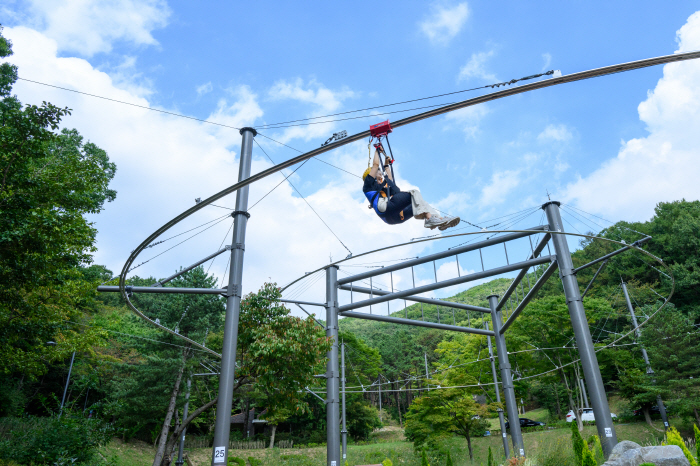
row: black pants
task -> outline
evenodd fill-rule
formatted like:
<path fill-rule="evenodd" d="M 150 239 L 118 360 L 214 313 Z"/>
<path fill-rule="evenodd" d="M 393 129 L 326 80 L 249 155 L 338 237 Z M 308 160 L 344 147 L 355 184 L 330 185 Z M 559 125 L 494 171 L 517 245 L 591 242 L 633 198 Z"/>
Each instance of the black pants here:
<path fill-rule="evenodd" d="M 413 217 L 411 195 L 407 192 L 400 192 L 391 196 L 387 204 L 387 208 L 385 212 L 385 218 L 388 224 L 399 224 L 404 222 Z"/>

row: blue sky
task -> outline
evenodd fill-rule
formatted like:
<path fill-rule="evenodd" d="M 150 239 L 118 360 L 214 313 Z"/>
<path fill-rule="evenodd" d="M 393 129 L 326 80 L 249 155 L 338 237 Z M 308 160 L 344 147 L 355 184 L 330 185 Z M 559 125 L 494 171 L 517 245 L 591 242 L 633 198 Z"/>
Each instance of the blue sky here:
<path fill-rule="evenodd" d="M 20 77 L 233 126 L 255 126 L 341 112 L 476 87 L 555 69 L 565 74 L 669 53 L 700 49 L 700 13 L 696 2 L 362 2 L 260 2 L 70 1 L 35 0 L 6 3 L 0 10 L 5 35 L 14 42 L 15 55 L 8 60 L 18 65 Z M 699 198 L 700 62 L 685 62 L 569 84 L 516 96 L 400 128 L 391 135 L 399 187 L 419 187 L 427 200 L 443 210 L 480 225 L 490 219 L 534 207 L 551 198 L 610 220 L 648 220 L 657 201 Z M 93 219 L 99 231 L 96 261 L 118 273 L 130 251 L 152 231 L 202 198 L 236 182 L 240 135 L 235 130 L 101 100 L 22 81 L 15 92 L 26 104 L 47 101 L 74 109 L 64 123 L 104 149 L 117 164 L 117 200 Z M 348 253 L 287 182 L 251 209 L 244 286 L 248 292 L 270 279 L 283 284 Z M 366 209 L 359 179 L 318 162 L 309 162 L 289 179 L 354 254 L 427 235 L 419 221 L 389 228 Z M 260 130 L 264 134 L 304 152 L 318 146 L 336 131 L 358 132 L 383 119 L 398 120 L 414 111 L 317 125 Z M 226 220 L 133 272 L 161 277 L 218 249 L 231 221 Z M 366 168 L 367 143 L 355 143 L 320 158 L 359 175 Z M 375 261 L 422 255 L 458 243 L 457 239 L 412 245 L 373 257 Z M 276 164 L 298 153 L 259 136 L 259 143 Z M 224 215 L 226 210 L 211 207 L 174 230 L 172 235 Z M 278 174 L 251 188 L 251 205 L 283 179 Z M 596 217 L 578 217 L 564 212 L 570 230 L 588 231 Z M 255 145 L 253 172 L 272 165 Z M 146 251 L 141 258 L 148 259 L 175 243 L 175 239 Z M 534 213 L 512 228 L 535 226 L 542 213 Z M 449 278 L 457 263 L 438 264 L 440 278 Z M 475 258 L 459 261 L 464 272 L 481 268 Z M 209 269 L 221 277 L 226 265 L 221 257 Z M 418 283 L 432 280 L 432 270 L 419 271 Z M 305 293 L 320 299 L 320 281 Z M 423 105 L 456 101 L 448 97 L 426 101 Z M 408 277 L 396 277 L 397 287 L 408 285 Z M 492 266 L 506 260 L 492 253 Z M 478 91 L 458 95 L 458 99 L 476 96 Z M 525 255 L 526 244 L 511 254 Z M 233 206 L 233 196 L 219 204 Z M 414 108 L 418 103 L 391 109 Z"/>

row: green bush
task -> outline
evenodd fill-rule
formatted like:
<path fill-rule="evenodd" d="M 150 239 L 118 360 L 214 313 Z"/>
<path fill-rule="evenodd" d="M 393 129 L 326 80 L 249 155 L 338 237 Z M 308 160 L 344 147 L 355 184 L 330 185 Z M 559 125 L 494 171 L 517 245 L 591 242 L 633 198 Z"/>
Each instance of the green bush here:
<path fill-rule="evenodd" d="M 645 462 L 645 463 L 640 464 L 640 466 L 657 466 L 653 463 L 649 462 Z"/>
<path fill-rule="evenodd" d="M 447 454 L 446 466 L 453 466 L 453 462 L 452 460 L 450 451 L 448 451 Z"/>
<path fill-rule="evenodd" d="M 688 460 L 691 466 L 698 466 L 697 462 L 688 449 L 685 444 L 678 430 L 673 427 L 670 427 L 666 435 L 667 439 L 665 444 L 671 445 L 675 445 L 679 446 Z"/>
<path fill-rule="evenodd" d="M 81 416 L 67 412 L 60 418 L 54 416 L 50 417 L 0 418 L 0 431 L 4 432 L 0 440 L 0 459 L 11 460 L 21 464 L 50 465 L 59 464 L 86 463 L 94 459 L 99 446 L 107 443 L 113 435 L 113 429 L 108 425 L 96 419 L 87 419 Z"/>
<path fill-rule="evenodd" d="M 393 466 L 393 464 L 391 460 L 387 458 L 381 464 L 384 466 Z"/>
<path fill-rule="evenodd" d="M 257 459 L 253 457 L 248 457 L 248 461 L 250 464 L 250 466 L 262 466 L 263 463 L 262 460 Z"/>
<path fill-rule="evenodd" d="M 700 430 L 697 425 L 694 424 L 693 426 L 695 438 L 696 448 L 696 456 L 699 461 L 700 461 Z"/>
<path fill-rule="evenodd" d="M 490 446 L 489 445 L 488 452 L 488 456 L 487 465 L 490 466 L 495 466 L 494 464 L 494 460 L 492 450 Z"/>
<path fill-rule="evenodd" d="M 239 466 L 246 466 L 246 463 L 244 459 L 234 456 L 230 456 L 227 463 L 228 465 L 229 466 L 236 464 Z"/>
<path fill-rule="evenodd" d="M 582 451 L 582 466 L 597 466 L 597 463 L 592 452 L 585 446 L 584 447 Z"/>

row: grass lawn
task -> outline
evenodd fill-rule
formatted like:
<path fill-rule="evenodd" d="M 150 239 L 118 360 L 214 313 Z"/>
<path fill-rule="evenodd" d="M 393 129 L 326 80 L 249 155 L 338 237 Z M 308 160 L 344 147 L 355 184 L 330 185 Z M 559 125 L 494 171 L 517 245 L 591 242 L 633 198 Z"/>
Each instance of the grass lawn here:
<path fill-rule="evenodd" d="M 413 444 L 404 440 L 402 429 L 391 426 L 372 435 L 378 443 L 366 445 L 349 445 L 347 461 L 350 466 L 381 463 L 385 458 L 389 458 L 395 466 L 420 466 L 420 457 L 414 454 Z M 567 427 L 545 431 L 523 433 L 527 455 L 538 459 L 538 464 L 545 466 L 560 466 L 573 465 L 570 431 Z M 319 448 L 256 450 L 230 450 L 230 456 L 237 456 L 246 459 L 252 457 L 262 460 L 264 466 L 325 466 L 326 447 Z M 501 437 L 492 436 L 473 439 L 474 461 L 470 463 L 466 440 L 455 437 L 446 442 L 445 446 L 450 452 L 455 466 L 468 466 L 486 464 L 489 446 L 500 465 L 503 461 L 503 449 Z M 125 444 L 115 439 L 111 444 L 101 450 L 102 455 L 108 458 L 116 458 L 116 466 L 151 466 L 155 450 L 150 445 L 140 442 L 130 442 Z M 640 444 L 658 444 L 661 439 L 661 433 L 653 430 L 645 423 L 640 422 L 631 424 L 616 424 L 618 440 L 631 440 Z M 189 450 L 189 456 L 194 466 L 210 466 L 211 448 Z M 431 466 L 440 466 L 445 464 L 445 458 L 434 456 L 429 459 Z M 584 438 L 597 433 L 595 426 L 586 426 L 582 434 Z M 660 421 L 656 427 L 661 428 Z"/>

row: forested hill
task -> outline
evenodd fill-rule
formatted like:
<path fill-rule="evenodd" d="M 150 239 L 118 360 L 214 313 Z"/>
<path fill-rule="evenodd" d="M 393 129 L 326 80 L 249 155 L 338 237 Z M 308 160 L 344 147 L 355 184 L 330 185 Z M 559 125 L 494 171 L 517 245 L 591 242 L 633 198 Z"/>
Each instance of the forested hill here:
<path fill-rule="evenodd" d="M 434 330 L 421 327 L 386 323 L 352 318 L 342 318 L 339 323 L 340 329 L 353 334 L 371 346 L 379 347 L 385 339 L 403 336 L 402 330 L 414 339 L 420 339 L 421 335 L 437 332 Z M 480 321 L 482 313 L 454 309 L 454 320 L 453 316 L 453 309 L 445 307 L 439 309 L 437 305 L 416 303 L 412 304 L 408 303 L 408 308 L 390 313 L 392 317 L 408 318 L 414 320 L 421 320 L 466 326 L 471 322 L 471 326 Z M 470 288 L 444 300 L 484 307 L 488 307 L 487 297 L 492 294 L 502 295 L 510 283 L 511 279 L 499 278 Z M 380 315 L 387 315 L 387 304 L 372 305 L 372 313 Z M 369 309 L 362 309 L 361 312 L 369 312 Z M 441 334 L 445 332 L 436 331 Z"/>

